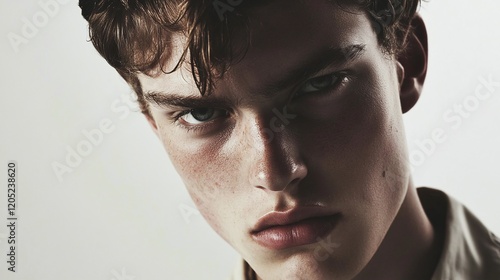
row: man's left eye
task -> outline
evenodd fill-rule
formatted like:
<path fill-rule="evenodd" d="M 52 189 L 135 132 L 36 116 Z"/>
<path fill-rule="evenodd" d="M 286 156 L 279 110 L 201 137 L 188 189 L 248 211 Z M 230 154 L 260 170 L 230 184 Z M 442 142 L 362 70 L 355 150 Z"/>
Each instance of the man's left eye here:
<path fill-rule="evenodd" d="M 341 81 L 342 77 L 341 77 L 337 74 L 330 74 L 318 77 L 307 80 L 299 89 L 297 93 L 299 96 L 303 94 L 319 92 L 323 90 L 325 90 L 335 86 L 337 83 Z"/>

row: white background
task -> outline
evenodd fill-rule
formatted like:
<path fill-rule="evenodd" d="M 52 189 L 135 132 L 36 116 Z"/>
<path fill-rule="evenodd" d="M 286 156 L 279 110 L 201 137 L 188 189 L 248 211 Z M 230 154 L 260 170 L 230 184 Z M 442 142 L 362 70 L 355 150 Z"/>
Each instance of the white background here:
<path fill-rule="evenodd" d="M 43 22 L 43 9 L 37 1 L 30 0 L 16 1 L 0 0 L 1 111 L 0 126 L 0 185 L 0 279 L 46 280 L 71 279 L 121 280 L 190 279 L 226 279 L 237 261 L 237 254 L 217 236 L 194 210 L 192 203 L 160 144 L 139 112 L 125 104 L 131 91 L 114 70 L 105 63 L 88 41 L 87 25 L 81 16 L 76 1 L 60 0 L 59 8 Z M 414 179 L 417 185 L 424 185 L 442 189 L 464 203 L 494 232 L 500 233 L 500 146 L 500 86 L 494 88 L 490 97 L 475 104 L 473 99 L 480 77 L 500 82 L 500 16 L 500 2 L 493 0 L 432 0 L 421 8 L 430 36 L 430 60 L 428 78 L 423 96 L 415 108 L 405 116 L 409 146 L 414 156 Z M 6 165 L 9 160 L 16 160 L 18 165 L 17 253 L 16 274 L 7 271 L 7 206 Z M 75 150 L 86 138 L 82 132 L 99 128 L 99 123 L 107 118 L 114 131 L 104 134 L 102 141 L 92 146 L 87 156 L 59 180 L 52 168 L 55 161 L 64 164 L 68 146 Z M 443 114 L 464 102 L 468 102 L 468 116 L 459 124 L 444 120 Z M 431 138 L 434 129 L 441 129 L 447 139 L 427 152 L 415 143 Z M 27 21 L 34 23 L 34 16 L 39 26 L 26 37 L 21 33 Z M 25 37 L 24 42 L 16 46 L 9 41 L 9 33 Z"/>

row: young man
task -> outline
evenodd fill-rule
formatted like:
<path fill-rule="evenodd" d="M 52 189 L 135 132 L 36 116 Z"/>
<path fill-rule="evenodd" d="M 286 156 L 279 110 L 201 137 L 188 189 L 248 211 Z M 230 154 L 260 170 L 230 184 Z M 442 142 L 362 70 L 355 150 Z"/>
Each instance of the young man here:
<path fill-rule="evenodd" d="M 234 0 L 230 1 L 158 0 L 81 0 L 83 16 L 89 21 L 92 42 L 100 53 L 136 91 L 143 112 L 165 148 L 199 210 L 215 231 L 238 251 L 244 260 L 234 273 L 235 279 L 500 279 L 500 241 L 479 222 L 466 208 L 442 192 L 426 188 L 416 189 L 411 180 L 402 116 L 414 106 L 420 95 L 427 71 L 427 37 L 424 23 L 416 13 L 418 0 L 372 0 L 360 1 L 309 0 Z"/>

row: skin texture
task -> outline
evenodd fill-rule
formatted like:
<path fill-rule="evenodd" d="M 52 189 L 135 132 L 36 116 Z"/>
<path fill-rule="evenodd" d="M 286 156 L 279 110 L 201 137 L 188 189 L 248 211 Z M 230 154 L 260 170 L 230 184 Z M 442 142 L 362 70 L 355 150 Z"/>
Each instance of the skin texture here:
<path fill-rule="evenodd" d="M 152 116 L 149 120 L 201 213 L 216 232 L 237 250 L 262 279 L 409 279 L 425 279 L 430 277 L 440 253 L 433 229 L 422 208 L 412 183 L 406 158 L 407 154 L 402 115 L 416 103 L 425 77 L 426 57 L 425 26 L 419 21 L 422 38 L 414 37 L 410 43 L 417 46 L 408 52 L 415 60 L 398 60 L 383 53 L 367 15 L 360 13 L 349 13 L 325 1 L 274 1 L 264 7 L 257 8 L 250 13 L 251 46 L 244 58 L 233 65 L 222 79 L 216 82 L 214 93 L 208 97 L 201 97 L 186 66 L 173 73 L 154 76 L 138 75 L 144 92 L 156 92 L 155 98 L 149 97 Z M 326 238 L 333 247 L 325 249 L 320 242 L 281 250 L 271 250 L 256 243 L 250 233 L 259 218 L 272 211 L 283 211 L 304 205 L 313 205 L 341 215 L 338 225 Z M 357 44 L 363 48 L 353 60 L 345 60 L 325 67 L 319 72 L 303 76 L 290 83 L 277 83 L 289 72 L 330 48 L 341 48 Z M 215 113 L 204 123 L 194 124 L 193 116 L 188 114 L 176 120 L 178 113 L 192 108 L 162 104 L 163 97 L 175 95 L 204 100 L 214 100 Z M 319 91 L 305 92 L 312 79 L 326 75 L 338 80 L 328 88 Z M 183 36 L 175 35 L 173 39 L 174 54 L 166 68 L 174 66 L 185 43 Z M 281 120 L 276 117 L 276 111 L 290 113 L 289 119 Z"/>

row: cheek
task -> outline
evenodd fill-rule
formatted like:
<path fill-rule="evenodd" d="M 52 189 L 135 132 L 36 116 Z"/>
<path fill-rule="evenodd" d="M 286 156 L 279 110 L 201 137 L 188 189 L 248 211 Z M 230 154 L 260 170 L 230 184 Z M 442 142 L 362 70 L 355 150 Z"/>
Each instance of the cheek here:
<path fill-rule="evenodd" d="M 398 101 L 398 86 L 392 75 L 380 76 L 376 73 L 388 73 L 388 69 L 374 69 L 374 67 L 368 67 L 352 82 L 350 87 L 332 102 L 319 102 L 315 105 L 318 109 L 316 120 L 303 123 L 304 135 L 314 135 L 302 138 L 304 147 L 307 147 L 312 170 L 322 170 L 315 174 L 323 174 L 321 181 L 334 182 L 336 192 L 353 205 L 359 204 L 362 199 L 366 206 L 378 204 L 389 199 L 395 199 L 400 196 L 386 191 L 393 187 L 402 185 L 400 180 L 398 185 L 394 180 L 393 175 L 397 175 L 404 179 L 406 172 L 401 166 L 406 151 L 405 140 L 403 133 L 402 116 Z"/>
<path fill-rule="evenodd" d="M 319 102 L 313 107 L 318 108 L 315 114 L 315 118 L 305 121 L 302 129 L 309 131 L 303 134 L 314 135 L 310 146 L 318 148 L 316 158 L 344 165 L 348 162 L 362 164 L 373 157 L 368 155 L 381 148 L 383 144 L 391 138 L 388 130 L 395 119 L 387 99 L 386 94 L 389 89 L 380 85 L 372 83 L 364 83 L 370 86 L 359 83 L 351 87 L 338 98 L 333 101 Z M 321 153 L 333 154 L 333 157 L 323 157 Z"/>
<path fill-rule="evenodd" d="M 351 195 L 347 200 L 361 212 L 371 212 L 364 221 L 380 233 L 384 232 L 390 224 L 404 198 L 409 178 L 406 166 L 406 142 L 403 130 L 402 114 L 398 99 L 399 89 L 395 77 L 390 75 L 381 76 L 377 73 L 391 73 L 390 69 L 385 68 L 371 71 L 374 75 L 368 78 L 373 81 L 359 88 L 360 95 L 353 95 L 352 99 L 348 100 L 350 108 L 356 109 L 343 111 L 346 116 L 344 127 L 347 141 L 340 143 L 345 147 L 341 152 L 341 158 L 345 159 L 342 164 L 341 171 L 350 176 L 342 177 L 351 190 L 344 190 Z"/>
<path fill-rule="evenodd" d="M 230 157 L 225 153 L 222 145 L 217 145 L 223 141 L 176 141 L 176 135 L 170 132 L 167 138 L 166 132 L 161 135 L 163 144 L 176 170 L 181 177 L 193 201 L 202 215 L 211 226 L 217 232 L 225 239 L 224 226 L 231 217 L 230 213 L 234 213 L 235 205 L 238 203 L 237 190 L 238 185 L 237 178 L 240 178 L 237 168 L 240 164 L 237 157 Z"/>

